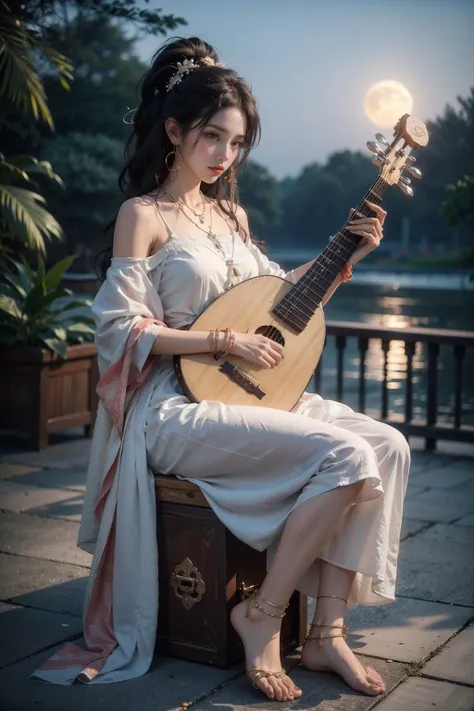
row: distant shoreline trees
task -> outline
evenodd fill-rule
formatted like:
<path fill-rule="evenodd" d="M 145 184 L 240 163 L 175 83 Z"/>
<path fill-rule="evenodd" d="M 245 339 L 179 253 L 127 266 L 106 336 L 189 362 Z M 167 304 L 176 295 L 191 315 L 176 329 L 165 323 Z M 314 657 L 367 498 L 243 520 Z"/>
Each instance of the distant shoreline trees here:
<path fill-rule="evenodd" d="M 102 247 L 103 228 L 116 212 L 122 198 L 118 190 L 117 179 L 123 163 L 123 151 L 130 129 L 121 120 L 128 108 L 138 105 L 137 85 L 146 68 L 135 52 L 136 39 L 127 29 L 134 26 L 153 34 L 163 34 L 185 22 L 181 18 L 149 12 L 145 15 L 128 0 L 118 2 L 83 0 L 30 0 L 21 4 L 32 17 L 42 9 L 49 19 L 36 27 L 37 36 L 67 62 L 75 80 L 62 77 L 70 86 L 66 93 L 50 61 L 36 64 L 47 108 L 54 120 L 54 133 L 47 121 L 39 122 L 5 100 L 0 105 L 1 120 L 0 149 L 5 161 L 19 153 L 35 154 L 52 173 L 46 181 L 46 167 L 38 179 L 38 192 L 47 200 L 47 208 L 66 236 L 64 242 L 48 245 L 48 258 L 56 259 L 74 251 L 79 256 L 74 267 L 90 270 L 94 254 Z M 242 172 L 239 182 L 242 203 L 249 211 L 251 228 L 256 238 L 266 241 L 269 248 L 321 249 L 347 216 L 348 208 L 358 203 L 378 174 L 368 155 L 358 151 L 341 150 L 332 153 L 324 164 L 316 162 L 304 166 L 297 176 L 278 181 L 267 168 L 254 161 Z M 465 224 L 449 225 L 441 214 L 442 204 L 447 200 L 446 187 L 474 174 L 474 87 L 466 98 L 458 97 L 458 107 L 446 106 L 443 115 L 429 122 L 430 144 L 416 157 L 424 178 L 415 185 L 416 195 L 411 200 L 394 187 L 385 199 L 389 215 L 385 232 L 385 243 L 397 242 L 409 223 L 413 250 L 419 252 L 422 245 L 430 252 L 452 248 L 454 242 L 462 252 L 469 248 L 472 235 Z M 69 12 L 57 13 L 58 7 Z"/>

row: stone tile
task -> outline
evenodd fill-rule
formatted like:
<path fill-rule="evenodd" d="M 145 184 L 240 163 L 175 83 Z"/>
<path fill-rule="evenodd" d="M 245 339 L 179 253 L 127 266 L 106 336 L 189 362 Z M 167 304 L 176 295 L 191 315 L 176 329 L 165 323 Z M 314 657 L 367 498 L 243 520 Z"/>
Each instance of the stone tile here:
<path fill-rule="evenodd" d="M 403 541 L 400 549 L 397 588 L 397 594 L 422 599 L 474 607 L 474 567 L 465 563 L 472 558 L 472 542 L 467 541 L 467 537 L 463 530 L 452 526 L 441 526 L 437 531 L 435 526 Z"/>
<path fill-rule="evenodd" d="M 400 711 L 400 709 L 406 709 L 410 711 L 426 711 L 430 710 L 437 711 L 472 711 L 474 703 L 474 689 L 444 682 L 436 681 L 418 677 L 412 677 L 397 687 L 388 698 L 384 699 L 381 704 L 377 706 L 377 711 Z"/>
<path fill-rule="evenodd" d="M 469 515 L 455 521 L 455 525 L 458 526 L 465 526 L 470 527 L 474 526 L 474 513 Z"/>
<path fill-rule="evenodd" d="M 7 479 L 12 478 L 26 474 L 31 472 L 38 471 L 38 467 L 27 466 L 16 464 L 11 464 L 0 460 L 0 479 Z"/>
<path fill-rule="evenodd" d="M 470 479 L 452 488 L 452 491 L 459 492 L 471 498 L 471 500 L 474 500 L 474 477 L 470 477 Z"/>
<path fill-rule="evenodd" d="M 41 487 L 32 487 L 12 481 L 0 480 L 0 505 L 3 510 L 20 512 L 25 511 L 35 515 L 59 517 L 74 520 L 79 520 L 81 515 L 83 499 L 82 493 Z"/>
<path fill-rule="evenodd" d="M 69 499 L 66 501 L 56 503 L 43 507 L 39 507 L 28 511 L 29 514 L 52 518 L 56 518 L 80 523 L 81 518 L 83 495 L 73 500 Z"/>
<path fill-rule="evenodd" d="M 426 528 L 423 532 L 423 538 L 432 539 L 444 542 L 451 542 L 470 545 L 474 547 L 474 530 L 468 527 L 458 526 L 451 524 L 435 524 Z"/>
<path fill-rule="evenodd" d="M 460 442 L 445 440 L 439 440 L 436 453 L 442 455 L 451 455 L 457 458 L 464 457 L 474 459 L 474 444 L 467 442 Z"/>
<path fill-rule="evenodd" d="M 22 474 L 17 475 L 14 482 L 28 486 L 74 490 L 85 492 L 87 470 L 86 466 L 78 467 L 71 466 L 66 468 L 42 469 L 31 470 Z"/>
<path fill-rule="evenodd" d="M 402 523 L 401 536 L 401 540 L 404 540 L 406 537 L 415 535 L 429 525 L 426 521 L 418 521 L 410 519 L 404 517 Z"/>
<path fill-rule="evenodd" d="M 448 522 L 453 521 L 461 517 L 474 512 L 474 498 L 466 497 L 463 493 L 437 489 L 433 489 L 420 493 L 413 497 L 408 497 L 405 502 L 404 511 L 405 516 L 411 519 L 438 522 Z"/>
<path fill-rule="evenodd" d="M 451 489 L 467 482 L 474 482 L 474 475 L 465 466 L 459 466 L 448 466 L 441 468 L 424 470 L 415 476 L 410 480 L 418 487 L 423 487 L 447 489 Z"/>
<path fill-rule="evenodd" d="M 303 691 L 303 695 L 300 701 L 286 702 L 272 702 L 266 699 L 264 695 L 252 687 L 247 677 L 240 677 L 193 707 L 193 711 L 215 711 L 219 709 L 232 709 L 232 711 L 258 711 L 262 709 L 272 709 L 284 711 L 297 708 L 306 709 L 314 709 L 318 711 L 363 711 L 373 707 L 374 699 L 352 691 L 342 680 L 339 676 L 329 673 L 317 673 L 311 672 L 298 665 L 290 670 L 290 675 Z M 405 667 L 398 663 L 389 664 L 382 660 L 365 658 L 361 656 L 361 662 L 370 664 L 385 678 L 388 694 L 405 674 Z"/>
<path fill-rule="evenodd" d="M 23 513 L 7 513 L 0 513 L 0 552 L 10 553 L 32 557 L 90 567 L 91 556 L 78 548 L 76 544 L 79 523 L 55 519 L 48 519 Z"/>
<path fill-rule="evenodd" d="M 81 621 L 69 616 L 17 606 L 0 604 L 0 637 L 3 641 L 0 650 L 0 667 L 3 667 L 37 652 L 42 649 L 70 638 L 81 633 Z"/>
<path fill-rule="evenodd" d="M 0 599 L 27 606 L 81 617 L 85 592 L 89 573 L 88 569 L 66 564 L 13 555 L 0 554 Z"/>
<path fill-rule="evenodd" d="M 444 648 L 426 664 L 421 671 L 421 675 L 464 684 L 474 686 L 474 625 L 469 626 L 446 644 Z"/>
<path fill-rule="evenodd" d="M 412 482 L 416 482 L 416 478 L 409 478 L 406 494 L 406 499 L 410 498 L 415 497 L 419 494 L 428 489 L 430 487 L 423 486 L 419 486 Z"/>
<path fill-rule="evenodd" d="M 2 455 L 2 460 L 12 464 L 20 464 L 40 467 L 45 468 L 66 468 L 70 466 L 87 466 L 90 453 L 91 440 L 87 438 L 79 438 L 73 440 L 52 445 L 41 451 L 23 451 L 12 453 Z"/>
<path fill-rule="evenodd" d="M 412 442 L 410 440 L 411 458 L 411 466 L 410 473 L 413 475 L 428 468 L 436 468 L 452 464 L 460 461 L 461 457 L 454 457 L 451 453 L 445 454 L 438 452 L 416 451 Z"/>
<path fill-rule="evenodd" d="M 0 672 L 0 706 L 8 711 L 88 711 L 167 711 L 179 709 L 182 702 L 192 702 L 241 674 L 243 670 L 241 666 L 224 670 L 171 658 L 156 657 L 149 671 L 141 677 L 122 683 L 89 685 L 77 682 L 73 688 L 32 681 L 28 678 L 45 660 L 53 655 L 57 650 L 53 648 L 29 659 L 15 664 Z"/>
<path fill-rule="evenodd" d="M 394 604 L 376 607 L 360 606 L 347 612 L 346 621 L 350 629 L 349 643 L 354 651 L 376 657 L 404 662 L 409 662 L 423 659 L 444 642 L 456 631 L 466 624 L 473 614 L 473 609 L 399 597 Z"/>

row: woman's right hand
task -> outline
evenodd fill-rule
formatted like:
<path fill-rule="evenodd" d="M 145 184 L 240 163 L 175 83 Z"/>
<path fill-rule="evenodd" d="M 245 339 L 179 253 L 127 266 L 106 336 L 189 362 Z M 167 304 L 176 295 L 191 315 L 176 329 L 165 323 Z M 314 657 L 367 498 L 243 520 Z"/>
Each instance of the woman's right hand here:
<path fill-rule="evenodd" d="M 235 332 L 235 344 L 231 351 L 231 353 L 266 368 L 273 368 L 279 364 L 283 356 L 283 347 L 269 338 L 259 334 Z"/>

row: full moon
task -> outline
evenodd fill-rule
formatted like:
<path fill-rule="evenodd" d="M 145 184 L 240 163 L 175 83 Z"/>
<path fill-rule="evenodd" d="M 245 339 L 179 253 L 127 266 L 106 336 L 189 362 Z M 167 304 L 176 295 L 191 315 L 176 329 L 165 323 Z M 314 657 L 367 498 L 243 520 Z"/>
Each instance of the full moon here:
<path fill-rule="evenodd" d="M 364 108 L 366 116 L 377 126 L 384 127 L 393 127 L 400 117 L 404 114 L 413 112 L 413 97 L 407 88 L 401 83 L 391 80 L 383 80 L 371 86 L 366 94 L 364 102 Z"/>

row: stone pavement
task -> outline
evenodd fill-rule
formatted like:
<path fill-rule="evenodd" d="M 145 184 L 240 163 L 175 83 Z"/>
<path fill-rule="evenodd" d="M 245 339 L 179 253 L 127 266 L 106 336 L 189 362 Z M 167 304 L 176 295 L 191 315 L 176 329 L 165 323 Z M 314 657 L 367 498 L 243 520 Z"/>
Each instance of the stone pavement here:
<path fill-rule="evenodd" d="M 436 453 L 423 452 L 421 441 L 412 441 L 413 463 L 405 510 L 396 603 L 388 606 L 358 608 L 347 615 L 352 648 L 381 672 L 387 683 L 387 695 L 374 700 L 351 691 L 333 674 L 312 674 L 299 667 L 296 654 L 285 661 L 305 693 L 299 701 L 284 703 L 268 702 L 245 680 L 242 664 L 226 671 L 169 658 L 157 657 L 150 671 L 140 679 L 113 685 L 58 687 L 28 680 L 29 675 L 66 640 L 80 638 L 82 603 L 91 557 L 75 547 L 90 443 L 78 437 L 62 438 L 43 452 L 30 452 L 0 444 L 0 641 L 0 708 L 4 711 L 132 711 L 172 711 L 190 707 L 196 711 L 222 711 L 226 709 L 317 709 L 321 711 L 398 711 L 405 708 L 411 711 L 472 711 L 474 704 L 474 446 L 440 443 Z"/>

